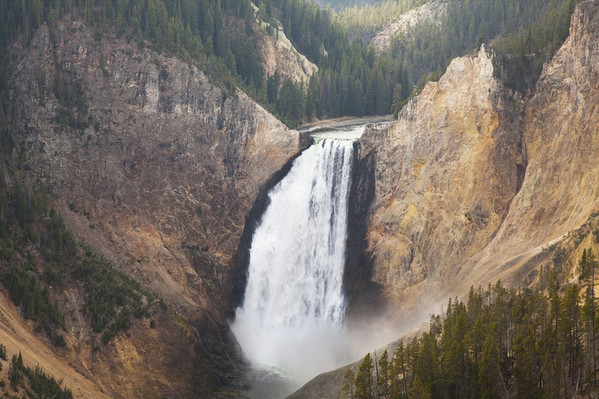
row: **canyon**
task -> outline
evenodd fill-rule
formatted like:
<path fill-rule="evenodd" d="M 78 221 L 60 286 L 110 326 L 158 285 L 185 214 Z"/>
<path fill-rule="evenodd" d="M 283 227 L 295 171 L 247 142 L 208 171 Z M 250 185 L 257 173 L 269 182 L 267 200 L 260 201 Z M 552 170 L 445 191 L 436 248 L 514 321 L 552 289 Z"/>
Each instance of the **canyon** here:
<path fill-rule="evenodd" d="M 10 84 L 5 109 L 7 123 L 18 145 L 8 162 L 21 165 L 30 184 L 47 184 L 55 196 L 54 204 L 76 236 L 122 271 L 165 300 L 168 307 L 151 330 L 146 320 L 135 320 L 130 332 L 99 348 L 77 303 L 81 298 L 76 288 L 50 291 L 74 315 L 66 319 L 68 348 L 55 355 L 44 353 L 36 360 L 72 387 L 76 397 L 135 397 L 139 396 L 238 397 L 248 389 L 247 365 L 228 327 L 245 289 L 250 238 L 266 205 L 266 193 L 288 172 L 291 162 L 310 144 L 310 136 L 286 127 L 246 93 L 225 87 L 199 67 L 108 32 L 101 35 L 75 18 L 64 18 L 51 28 L 43 24 L 29 40 L 18 40 L 11 48 Z M 534 284 L 542 268 L 551 267 L 554 252 L 565 250 L 564 274 L 571 277 L 583 248 L 598 247 L 596 236 L 599 205 L 599 47 L 599 1 L 591 0 L 578 4 L 573 15 L 568 39 L 546 66 L 532 91 L 524 93 L 513 90 L 506 80 L 510 60 L 484 45 L 474 54 L 454 59 L 438 82 L 428 82 L 420 95 L 407 102 L 394 123 L 372 124 L 357 141 L 348 215 L 349 231 L 344 280 L 349 323 L 360 323 L 365 315 L 377 315 L 405 330 L 409 313 L 414 326 L 446 302 L 448 297 L 465 295 L 469 288 L 501 279 L 511 285 Z M 285 58 L 295 65 L 294 80 L 305 81 L 314 68 L 288 46 L 268 71 L 278 69 Z M 23 328 L 16 309 L 2 301 L 7 321 L 0 324 L 2 339 L 15 339 Z M 335 379 L 320 378 L 317 392 L 339 392 L 341 383 L 338 372 Z M 33 336 L 20 344 L 33 354 L 49 344 Z M 271 60 L 279 45 L 266 37 L 264 56 Z M 56 93 L 69 93 L 74 104 L 62 104 Z M 307 384 L 305 397 L 314 397 L 314 385 Z M 51 367 L 60 356 L 60 366 Z"/>
<path fill-rule="evenodd" d="M 547 271 L 554 271 L 565 281 L 576 281 L 580 272 L 578 262 L 584 249 L 599 250 L 599 197 L 597 177 L 597 152 L 599 123 L 597 82 L 599 1 L 587 1 L 579 4 L 572 15 L 569 36 L 550 62 L 546 64 L 534 89 L 526 96 L 509 88 L 505 79 L 510 62 L 484 46 L 474 55 L 454 59 L 439 82 L 429 82 L 420 95 L 407 103 L 393 125 L 371 125 L 358 141 L 358 165 L 367 165 L 353 184 L 370 195 L 354 198 L 368 214 L 367 223 L 354 221 L 365 240 L 360 263 L 348 259 L 346 272 L 368 278 L 354 310 L 359 321 L 366 313 L 364 303 L 377 304 L 383 321 L 370 315 L 367 322 L 372 331 L 395 325 L 397 339 L 407 332 L 406 325 L 421 329 L 431 313 L 441 314 L 448 298 L 464 298 L 471 287 L 486 286 L 500 280 L 509 286 L 522 287 L 537 286 Z M 311 398 L 341 395 L 344 371 L 348 368 L 359 371 L 356 364 L 320 375 L 290 397 Z M 382 348 L 395 351 L 396 342 Z"/>

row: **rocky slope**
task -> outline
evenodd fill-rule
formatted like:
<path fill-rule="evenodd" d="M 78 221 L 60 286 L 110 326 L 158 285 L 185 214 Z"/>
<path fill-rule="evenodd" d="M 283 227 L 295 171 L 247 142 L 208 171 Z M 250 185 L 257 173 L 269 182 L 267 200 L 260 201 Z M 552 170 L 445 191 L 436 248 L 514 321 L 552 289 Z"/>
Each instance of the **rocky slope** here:
<path fill-rule="evenodd" d="M 390 306 L 383 322 L 390 324 L 394 319 L 405 322 L 402 327 L 416 324 L 410 314 L 424 322 L 429 313 L 440 313 L 450 296 L 465 296 L 471 285 L 478 286 L 501 279 L 505 284 L 518 286 L 543 283 L 543 271 L 553 270 L 561 281 L 576 281 L 580 272 L 577 265 L 584 248 L 599 252 L 599 164 L 597 158 L 599 139 L 599 46 L 599 0 L 579 3 L 572 17 L 569 37 L 544 70 L 530 98 L 525 99 L 504 86 L 504 65 L 499 57 L 483 47 L 476 55 L 454 59 L 439 83 L 429 83 L 419 96 L 406 105 L 393 127 L 372 126 L 359 141 L 357 185 L 363 187 L 362 192 L 373 190 L 367 222 L 365 260 L 348 271 L 369 276 L 370 286 L 353 295 L 366 300 L 385 301 Z M 298 398 L 341 397 L 343 368 L 317 377 L 292 396 Z M 372 299 L 372 292 L 378 292 L 381 297 Z"/>
<path fill-rule="evenodd" d="M 439 82 L 428 84 L 419 97 L 407 104 L 395 125 L 388 129 L 370 129 L 361 140 L 361 158 L 375 150 L 375 195 L 371 210 L 368 237 L 369 249 L 374 261 L 371 279 L 385 288 L 386 294 L 395 300 L 418 297 L 429 280 L 450 277 L 455 271 L 454 267 L 461 264 L 484 248 L 498 230 L 521 183 L 525 166 L 519 119 L 519 104 L 506 95 L 507 90 L 494 75 L 493 55 L 483 47 L 477 55 L 455 59 Z"/>
<path fill-rule="evenodd" d="M 577 228 L 598 208 L 599 192 L 597 151 L 599 118 L 597 107 L 599 96 L 597 81 L 599 21 L 599 1 L 588 1 L 579 4 L 572 18 L 570 36 L 543 72 L 531 100 L 525 101 L 503 85 L 501 60 L 483 47 L 477 55 L 454 60 L 438 83 L 429 83 L 420 95 L 403 109 L 396 124 L 391 129 L 371 129 L 361 140 L 360 158 L 375 155 L 375 195 L 370 209 L 367 241 L 372 268 L 370 280 L 380 286 L 385 298 L 395 304 L 444 302 L 447 296 L 464 294 L 469 286 L 518 275 L 520 268 L 546 245 Z"/>
<path fill-rule="evenodd" d="M 599 160 L 596 155 L 599 150 L 599 49 L 597 45 L 599 38 L 599 1 L 588 1 L 579 4 L 572 17 L 569 37 L 551 61 L 544 69 L 533 96 L 526 108 L 523 134 L 528 162 L 525 179 L 521 189 L 513 200 L 510 211 L 493 241 L 469 266 L 464 272 L 473 271 L 480 281 L 499 272 L 515 273 L 523 262 L 543 246 L 578 228 L 599 208 Z"/>
<path fill-rule="evenodd" d="M 6 348 L 8 361 L 1 361 L 2 365 L 0 376 L 4 381 L 9 381 L 8 373 L 12 356 L 21 353 L 25 366 L 33 368 L 38 366 L 48 374 L 62 380 L 63 387 L 68 387 L 72 392 L 74 398 L 95 398 L 108 399 L 109 397 L 101 391 L 101 387 L 90 380 L 83 374 L 76 371 L 56 352 L 45 346 L 44 342 L 34 335 L 31 331 L 31 326 L 23 320 L 18 310 L 5 295 L 0 295 L 0 341 Z M 10 384 L 5 384 L 0 390 L 8 398 L 14 391 Z"/>
<path fill-rule="evenodd" d="M 441 24 L 442 20 L 446 13 L 448 3 L 444 0 L 438 0 L 426 3 L 419 7 L 403 14 L 396 20 L 392 22 L 378 33 L 371 41 L 371 45 L 379 51 L 386 50 L 389 46 L 392 38 L 401 35 L 409 35 L 411 29 L 417 25 L 424 23 L 430 23 Z"/>
<path fill-rule="evenodd" d="M 318 73 L 318 67 L 297 50 L 286 36 L 283 30 L 280 26 L 274 26 L 257 18 L 258 25 L 263 32 L 258 44 L 266 76 L 270 78 L 276 71 L 284 78 L 288 78 L 297 83 L 301 83 L 307 86 L 312 75 Z"/>
<path fill-rule="evenodd" d="M 232 308 L 237 270 L 235 257 L 249 211 L 276 171 L 280 170 L 305 144 L 298 132 L 291 131 L 243 93 L 222 91 L 197 67 L 108 34 L 104 36 L 68 17 L 51 29 L 44 24 L 27 43 L 17 42 L 12 49 L 11 85 L 6 110 L 12 133 L 25 151 L 32 174 L 50 186 L 60 199 L 57 204 L 67 223 L 82 240 L 167 302 L 169 310 L 152 332 L 143 320 L 135 323 L 128 336 L 121 335 L 111 344 L 96 351 L 83 316 L 68 321 L 69 361 L 81 372 L 90 373 L 105 391 L 115 397 L 135 397 L 139 394 L 184 397 L 201 396 L 232 384 L 231 365 L 238 361 L 225 319 Z M 77 291 L 59 294 L 77 302 Z"/>

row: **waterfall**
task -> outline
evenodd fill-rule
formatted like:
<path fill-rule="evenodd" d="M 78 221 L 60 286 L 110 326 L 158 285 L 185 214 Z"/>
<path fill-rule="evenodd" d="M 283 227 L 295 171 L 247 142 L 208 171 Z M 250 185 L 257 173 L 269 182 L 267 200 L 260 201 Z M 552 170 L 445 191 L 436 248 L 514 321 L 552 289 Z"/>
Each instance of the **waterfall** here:
<path fill-rule="evenodd" d="M 294 162 L 286 177 L 269 192 L 269 204 L 253 236 L 250 251 L 247 288 L 243 305 L 236 310 L 236 318 L 231 327 L 247 357 L 257 368 L 274 368 L 283 373 L 304 381 L 321 372 L 338 366 L 348 359 L 344 355 L 345 338 L 343 325 L 345 306 L 342 284 L 346 249 L 348 200 L 353 158 L 353 142 L 340 140 L 320 140 L 302 153 Z"/>

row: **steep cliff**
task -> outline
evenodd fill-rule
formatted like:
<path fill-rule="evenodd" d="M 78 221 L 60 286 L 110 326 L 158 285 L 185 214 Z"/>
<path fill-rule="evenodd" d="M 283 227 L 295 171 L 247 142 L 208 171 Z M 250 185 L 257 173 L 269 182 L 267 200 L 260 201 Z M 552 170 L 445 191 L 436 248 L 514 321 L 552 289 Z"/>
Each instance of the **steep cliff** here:
<path fill-rule="evenodd" d="M 372 280 L 385 288 L 387 296 L 396 300 L 416 297 L 422 293 L 427 282 L 451 277 L 459 266 L 484 248 L 500 228 L 513 198 L 519 190 L 525 166 L 520 123 L 521 106 L 494 75 L 493 55 L 483 47 L 477 55 L 455 59 L 439 82 L 427 84 L 420 96 L 406 105 L 394 126 L 388 129 L 373 129 L 366 132 L 361 141 L 360 157 L 375 151 L 375 198 L 371 208 L 368 242 L 373 261 Z"/>
<path fill-rule="evenodd" d="M 364 260 L 356 264 L 349 261 L 350 271 L 368 277 L 370 281 L 352 293 L 358 302 L 371 300 L 374 291 L 389 305 L 382 326 L 367 329 L 369 338 L 396 319 L 403 321 L 402 329 L 424 320 L 430 312 L 440 313 L 450 297 L 467 295 L 469 288 L 502 279 L 505 284 L 516 286 L 532 285 L 540 281 L 544 271 L 553 270 L 561 281 L 578 281 L 580 271 L 577 264 L 584 249 L 591 248 L 596 254 L 599 247 L 599 165 L 596 154 L 599 150 L 599 46 L 599 0 L 579 3 L 572 17 L 569 37 L 543 71 L 529 98 L 525 98 L 505 86 L 506 66 L 499 56 L 483 47 L 476 55 L 454 59 L 439 83 L 431 83 L 400 112 L 398 121 L 391 127 L 371 126 L 359 140 L 356 182 L 355 203 L 369 203 Z M 344 370 L 340 369 L 316 377 L 291 397 L 298 398 L 341 397 Z M 357 303 L 358 314 L 364 304 Z"/>
<path fill-rule="evenodd" d="M 262 31 L 259 42 L 260 53 L 262 58 L 262 62 L 266 76 L 270 77 L 277 71 L 282 77 L 291 79 L 297 83 L 301 83 L 307 86 L 312 75 L 318 73 L 318 66 L 311 62 L 302 54 L 298 51 L 286 36 L 284 31 L 278 23 L 274 26 L 257 18 L 258 25 Z"/>
<path fill-rule="evenodd" d="M 596 155 L 599 150 L 599 49 L 597 45 L 599 38 L 599 1 L 586 1 L 578 5 L 572 17 L 569 37 L 551 61 L 545 67 L 536 87 L 534 95 L 526 107 L 523 135 L 528 163 L 526 174 L 522 187 L 514 199 L 509 212 L 495 238 L 483 252 L 469 263 L 466 273 L 476 276 L 475 282 L 482 282 L 500 273 L 506 277 L 517 272 L 520 265 L 546 245 L 581 226 L 591 214 L 599 209 L 599 160 Z"/>
<path fill-rule="evenodd" d="M 367 130 L 361 141 L 361 158 L 375 154 L 375 197 L 369 213 L 368 248 L 372 267 L 371 281 L 380 285 L 390 302 L 406 304 L 421 300 L 465 293 L 469 286 L 515 276 L 521 266 L 547 244 L 580 226 L 598 206 L 599 195 L 597 141 L 599 91 L 597 86 L 599 1 L 580 3 L 572 17 L 570 36 L 542 73 L 531 99 L 527 101 L 504 85 L 502 60 L 483 47 L 477 55 L 455 59 L 438 83 L 429 83 L 418 97 L 406 105 L 393 128 Z"/>
<path fill-rule="evenodd" d="M 289 130 L 241 91 L 225 92 L 197 67 L 107 33 L 103 35 L 68 17 L 50 28 L 44 24 L 27 43 L 17 42 L 11 50 L 11 86 L 6 98 L 10 130 L 26 155 L 25 165 L 57 194 L 60 211 L 77 236 L 151 291 L 164 298 L 170 309 L 152 332 L 145 321 L 136 322 L 128 336 L 120 336 L 107 347 L 94 348 L 97 342 L 86 331 L 85 316 L 67 320 L 69 351 L 66 356 L 78 370 L 90 374 L 103 389 L 115 397 L 135 397 L 141 392 L 180 397 L 201 396 L 231 385 L 237 359 L 226 321 L 232 306 L 236 263 L 234 259 L 250 209 L 273 174 L 284 166 L 304 145 L 299 133 Z M 77 301 L 76 289 L 59 295 Z"/>

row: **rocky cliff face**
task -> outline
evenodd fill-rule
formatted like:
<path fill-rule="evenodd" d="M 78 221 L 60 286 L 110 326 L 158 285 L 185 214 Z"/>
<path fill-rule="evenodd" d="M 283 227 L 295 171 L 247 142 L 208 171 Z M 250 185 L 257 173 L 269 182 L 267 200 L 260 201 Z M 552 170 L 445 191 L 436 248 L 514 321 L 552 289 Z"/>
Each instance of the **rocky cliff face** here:
<path fill-rule="evenodd" d="M 288 78 L 297 83 L 302 83 L 307 87 L 311 76 L 318 73 L 318 66 L 313 63 L 297 50 L 286 36 L 283 30 L 280 26 L 273 26 L 259 19 L 257 19 L 258 25 L 262 29 L 262 34 L 259 41 L 259 45 L 262 62 L 266 76 L 270 78 L 276 71 L 284 78 Z"/>
<path fill-rule="evenodd" d="M 375 181 L 375 199 L 372 205 L 368 238 L 370 252 L 374 261 L 372 280 L 386 288 L 387 295 L 396 299 L 422 293 L 426 282 L 451 276 L 455 271 L 454 267 L 461 264 L 485 247 L 499 229 L 514 196 L 520 187 L 525 166 L 522 138 L 519 132 L 519 104 L 509 97 L 501 82 L 494 77 L 493 55 L 483 47 L 477 55 L 455 59 L 438 83 L 429 83 L 418 97 L 406 105 L 394 126 L 388 129 L 374 129 L 367 131 L 361 142 L 361 156 L 376 151 Z"/>
<path fill-rule="evenodd" d="M 114 345 L 99 354 L 91 354 L 89 338 L 74 333 L 82 328 L 72 321 L 70 342 L 85 349 L 70 353 L 73 363 L 94 374 L 105 389 L 115 396 L 134 397 L 137 392 L 158 392 L 179 397 L 205 394 L 223 384 L 224 373 L 214 365 L 233 353 L 226 323 L 227 310 L 231 309 L 235 256 L 248 214 L 264 184 L 304 146 L 298 132 L 291 131 L 241 92 L 226 93 L 197 67 L 109 35 L 102 36 L 75 20 L 66 19 L 51 29 L 43 25 L 27 44 L 18 42 L 13 49 L 12 75 L 6 110 L 12 132 L 27 154 L 31 170 L 57 193 L 64 218 L 79 237 L 145 286 L 163 297 L 173 310 L 151 339 L 143 338 L 148 331 L 117 339 Z"/>
<path fill-rule="evenodd" d="M 544 70 L 531 100 L 526 101 L 503 86 L 500 61 L 483 47 L 477 55 L 454 60 L 438 83 L 429 83 L 420 96 L 406 105 L 393 128 L 368 130 L 361 140 L 360 157 L 375 155 L 375 198 L 370 209 L 367 242 L 372 268 L 372 281 L 380 285 L 386 298 L 395 303 L 412 303 L 418 299 L 434 297 L 443 301 L 446 296 L 464 294 L 469 286 L 515 276 L 522 265 L 549 243 L 581 225 L 598 206 L 599 197 L 597 147 L 599 119 L 599 91 L 597 86 L 599 2 L 590 1 L 579 4 L 572 18 L 570 37 Z"/>
<path fill-rule="evenodd" d="M 535 93 L 526 108 L 523 134 L 528 162 L 525 179 L 497 236 L 470 267 L 476 272 L 478 280 L 485 280 L 487 271 L 492 275 L 501 272 L 505 275 L 514 272 L 533 254 L 538 252 L 542 246 L 559 238 L 582 225 L 599 206 L 599 160 L 596 155 L 599 148 L 599 49 L 597 45 L 599 38 L 599 1 L 588 1 L 579 4 L 572 17 L 569 37 L 551 61 L 545 67 L 536 87 Z M 509 259 L 513 267 L 501 268 Z"/>
<path fill-rule="evenodd" d="M 596 155 L 599 150 L 599 0 L 579 3 L 572 17 L 569 37 L 544 70 L 530 98 L 524 99 L 504 86 L 502 61 L 484 48 L 475 55 L 454 60 L 438 83 L 429 83 L 420 95 L 405 107 L 393 127 L 373 126 L 360 138 L 355 186 L 359 187 L 356 204 L 363 201 L 370 189 L 374 190 L 368 214 L 365 261 L 348 270 L 366 275 L 377 289 L 359 287 L 363 292 L 353 293 L 359 300 L 369 300 L 371 291 L 378 291 L 391 306 L 384 323 L 390 323 L 395 316 L 414 326 L 410 313 L 424 321 L 429 312 L 439 313 L 449 297 L 466 295 L 471 285 L 478 286 L 501 279 L 508 285 L 529 285 L 539 281 L 540 270 L 556 270 L 563 280 L 576 281 L 579 272 L 577 264 L 584 249 L 591 248 L 596 254 L 599 246 L 599 162 Z M 291 397 L 297 398 L 342 397 L 343 368 L 316 377 Z"/>
<path fill-rule="evenodd" d="M 401 35 L 410 35 L 410 30 L 419 24 L 430 23 L 441 24 L 446 14 L 448 2 L 444 0 L 438 0 L 426 3 L 419 7 L 403 14 L 396 20 L 392 22 L 378 33 L 371 41 L 371 45 L 375 47 L 378 51 L 385 51 L 389 46 L 393 37 Z"/>

